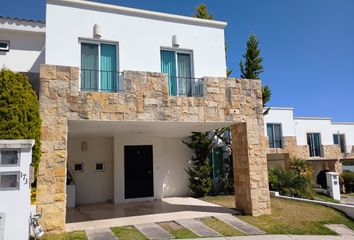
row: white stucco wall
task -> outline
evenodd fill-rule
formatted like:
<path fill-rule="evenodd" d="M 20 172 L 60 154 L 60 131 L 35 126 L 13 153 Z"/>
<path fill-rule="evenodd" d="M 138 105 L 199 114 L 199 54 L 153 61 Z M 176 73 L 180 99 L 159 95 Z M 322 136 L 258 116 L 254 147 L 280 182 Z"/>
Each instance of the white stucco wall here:
<path fill-rule="evenodd" d="M 172 47 L 172 36 L 177 34 L 180 45 L 179 49 L 193 50 L 194 74 L 195 77 L 212 76 L 217 76 L 222 77 L 226 75 L 226 71 L 224 30 L 221 28 L 203 26 L 196 24 L 169 21 L 165 19 L 159 19 L 156 17 L 148 17 L 134 14 L 120 13 L 115 10 L 80 6 L 76 7 L 72 4 L 66 4 L 69 6 L 62 6 L 51 1 L 47 3 L 46 10 L 46 64 L 51 64 L 80 67 L 80 51 L 79 38 L 93 39 L 93 28 L 94 24 L 100 24 L 102 31 L 102 40 L 111 41 L 119 43 L 119 71 L 130 70 L 160 72 L 160 47 Z"/>
<path fill-rule="evenodd" d="M 191 157 L 191 152 L 181 141 L 181 139 L 170 139 L 158 137 L 135 135 L 121 135 L 117 134 L 114 138 L 114 190 L 115 188 L 114 197 L 114 203 L 120 203 L 136 201 L 140 201 L 143 199 L 124 199 L 124 145 L 153 145 L 153 162 L 154 196 L 155 197 L 147 199 L 160 199 L 164 197 L 180 196 L 184 196 L 188 194 L 188 178 L 185 170 L 188 166 L 188 163 Z"/>
<path fill-rule="evenodd" d="M 346 148 L 347 152 L 351 152 L 354 145 L 354 123 L 332 123 L 331 130 L 332 134 L 337 134 L 337 133 L 341 134 L 345 134 Z"/>
<path fill-rule="evenodd" d="M 267 123 L 275 123 L 279 124 L 279 122 L 282 126 L 282 130 L 283 136 L 295 136 L 295 127 L 293 119 L 293 108 L 277 108 L 273 107 L 275 108 L 271 108 L 267 115 L 264 116 L 264 127 L 265 133 L 267 136 Z"/>
<path fill-rule="evenodd" d="M 8 145 L 2 149 L 14 149 L 20 151 L 20 158 L 19 156 L 20 166 L 0 166 L 0 172 L 20 172 L 19 190 L 8 190 L 0 191 L 0 214 L 6 214 L 4 225 L 0 225 L 0 229 L 3 233 L 4 240 L 11 239 L 28 239 L 29 235 L 30 206 L 30 165 L 32 161 L 32 147 L 35 141 L 31 140 L 1 140 L 0 145 Z M 21 143 L 24 148 L 21 149 Z"/>
<path fill-rule="evenodd" d="M 264 118 L 264 130 L 267 135 L 266 128 L 267 123 L 281 123 L 283 132 L 283 136 L 296 136 L 298 146 L 299 145 L 307 145 L 307 133 L 313 133 L 311 132 L 321 133 L 321 141 L 323 145 L 330 145 L 334 144 L 333 139 L 333 134 L 337 134 L 338 132 L 341 134 L 345 134 L 346 143 L 347 147 L 347 152 L 351 151 L 354 144 L 354 122 L 343 123 L 337 122 L 332 122 L 330 118 L 302 117 L 294 117 L 293 110 L 292 108 L 281 108 L 273 107 L 269 112 Z"/>
<path fill-rule="evenodd" d="M 311 118 L 304 119 L 300 118 L 296 118 L 294 119 L 296 132 L 297 142 L 298 145 L 307 145 L 307 133 L 320 133 L 321 135 L 321 141 L 322 145 L 332 145 L 333 143 L 333 138 L 330 128 L 331 130 L 331 120 L 329 119 Z"/>
<path fill-rule="evenodd" d="M 101 137 L 91 138 L 73 138 L 69 137 L 68 144 L 68 165 L 71 172 L 76 183 L 76 203 L 79 204 L 98 203 L 102 202 L 113 201 L 113 138 L 105 138 Z M 94 164 L 104 162 L 105 166 L 105 172 L 96 172 Z M 84 172 L 74 172 L 74 163 L 84 163 Z M 87 142 L 87 151 L 81 151 L 81 141 Z"/>
<path fill-rule="evenodd" d="M 8 52 L 4 52 L 0 51 L 0 68 L 4 66 L 14 71 L 23 72 L 39 72 L 39 66 L 45 62 L 45 34 L 38 32 L 18 31 L 4 30 L 0 28 L 0 40 L 10 41 L 10 49 Z"/>

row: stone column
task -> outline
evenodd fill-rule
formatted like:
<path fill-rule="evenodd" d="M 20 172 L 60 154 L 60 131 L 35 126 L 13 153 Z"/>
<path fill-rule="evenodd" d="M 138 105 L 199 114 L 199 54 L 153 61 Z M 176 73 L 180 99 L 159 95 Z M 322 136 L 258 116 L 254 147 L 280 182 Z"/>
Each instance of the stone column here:
<path fill-rule="evenodd" d="M 41 225 L 48 231 L 63 231 L 65 227 L 66 205 L 66 187 L 67 143 L 67 134 L 68 130 L 67 121 L 67 93 L 70 89 L 70 80 L 76 78 L 72 77 L 78 75 L 76 71 L 69 67 L 63 67 L 47 65 L 41 65 L 40 70 L 40 112 L 42 121 L 41 130 L 41 157 L 37 179 L 37 212 L 42 214 Z"/>
<path fill-rule="evenodd" d="M 250 119 L 250 120 L 233 125 L 231 129 L 232 133 L 232 142 L 234 171 L 235 187 L 235 194 L 236 208 L 247 214 L 254 216 L 258 216 L 271 213 L 268 180 L 267 162 L 266 153 L 266 141 L 262 128 L 256 119 Z"/>

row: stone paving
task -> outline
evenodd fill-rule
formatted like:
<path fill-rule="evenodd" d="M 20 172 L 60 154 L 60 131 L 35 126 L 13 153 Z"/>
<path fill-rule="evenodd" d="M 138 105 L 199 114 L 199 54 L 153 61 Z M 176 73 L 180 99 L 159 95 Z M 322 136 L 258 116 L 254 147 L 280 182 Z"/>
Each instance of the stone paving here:
<path fill-rule="evenodd" d="M 149 239 L 153 240 L 164 239 L 173 239 L 174 237 L 168 232 L 158 225 L 154 223 L 151 223 L 147 224 L 141 224 L 135 225 L 133 226 L 137 229 L 144 235 Z"/>
<path fill-rule="evenodd" d="M 102 228 L 104 229 L 95 229 L 87 230 L 85 231 L 88 240 L 102 240 L 100 239 L 109 240 L 118 240 L 118 238 L 114 236 L 114 235 L 111 230 L 107 228 Z"/>
<path fill-rule="evenodd" d="M 232 227 L 233 227 L 247 235 L 258 235 L 265 234 L 265 232 L 256 227 L 253 226 L 229 214 L 224 214 L 226 215 L 222 215 L 214 216 L 214 219 L 215 218 L 223 222 L 224 222 Z"/>
<path fill-rule="evenodd" d="M 261 230 L 240 220 L 236 217 L 229 214 L 222 215 L 217 215 L 213 217 L 240 231 L 250 236 L 244 236 L 226 237 L 221 235 L 221 234 L 205 225 L 201 222 L 195 219 L 187 219 L 175 220 L 176 223 L 202 237 L 207 237 L 205 238 L 197 238 L 200 240 L 206 239 L 211 240 L 354 240 L 354 232 L 346 226 L 342 224 L 329 224 L 325 226 L 338 234 L 340 236 L 325 236 L 303 235 L 267 235 Z M 148 223 L 144 224 L 134 224 L 133 226 L 149 239 L 153 240 L 166 239 L 173 239 L 174 237 L 167 231 L 155 223 Z M 118 240 L 110 230 L 109 228 L 103 228 L 101 229 L 89 229 L 85 230 L 88 240 Z"/>
<path fill-rule="evenodd" d="M 222 236 L 222 234 L 221 234 L 207 226 L 201 222 L 195 219 L 186 219 L 182 220 L 178 220 L 176 221 L 177 223 L 193 232 L 199 236 L 206 237 L 215 237 Z"/>

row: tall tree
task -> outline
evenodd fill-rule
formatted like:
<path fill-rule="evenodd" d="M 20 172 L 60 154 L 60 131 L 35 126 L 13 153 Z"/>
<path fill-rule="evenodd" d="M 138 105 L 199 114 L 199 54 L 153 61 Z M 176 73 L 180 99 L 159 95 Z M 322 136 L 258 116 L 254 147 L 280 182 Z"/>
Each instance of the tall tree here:
<path fill-rule="evenodd" d="M 246 62 L 240 61 L 241 78 L 252 79 L 259 79 L 260 74 L 264 71 L 261 63 L 262 63 L 263 59 L 260 55 L 259 42 L 256 37 L 255 35 L 251 35 L 247 41 L 246 52 L 243 56 Z M 264 115 L 268 114 L 270 108 L 266 108 L 267 107 L 267 103 L 270 101 L 271 95 L 272 94 L 270 89 L 268 85 L 265 85 L 262 89 L 263 106 L 265 109 L 263 113 Z"/>
<path fill-rule="evenodd" d="M 199 5 L 195 8 L 195 13 L 192 14 L 192 16 L 198 18 L 202 19 L 213 20 L 214 19 L 213 14 L 209 12 L 207 7 L 206 4 L 203 3 Z M 228 69 L 228 67 L 226 71 L 227 77 L 229 77 L 232 72 L 232 69 Z M 227 44 L 225 41 L 225 53 L 227 52 Z M 227 57 L 226 54 L 225 55 L 227 61 Z"/>

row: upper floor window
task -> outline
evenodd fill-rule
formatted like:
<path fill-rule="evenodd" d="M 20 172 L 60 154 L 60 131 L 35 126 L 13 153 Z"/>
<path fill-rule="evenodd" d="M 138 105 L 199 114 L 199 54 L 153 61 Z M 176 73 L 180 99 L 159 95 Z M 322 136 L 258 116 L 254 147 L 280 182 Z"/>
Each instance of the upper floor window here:
<path fill-rule="evenodd" d="M 81 42 L 81 91 L 92 91 L 111 92 L 115 92 L 123 89 L 119 80 L 119 76 L 117 64 L 117 49 L 116 45 L 112 44 L 98 43 L 93 43 Z"/>
<path fill-rule="evenodd" d="M 173 96 L 178 96 L 182 95 L 186 96 L 190 96 L 194 95 L 195 91 L 196 84 L 195 79 L 192 78 L 192 60 L 191 53 L 186 51 L 161 50 L 160 54 L 161 56 L 161 72 L 168 75 L 168 80 L 169 94 Z"/>
<path fill-rule="evenodd" d="M 269 147 L 272 148 L 281 148 L 283 147 L 282 138 L 282 129 L 281 124 L 268 123 L 267 126 L 267 133 L 269 140 Z"/>
<path fill-rule="evenodd" d="M 307 133 L 307 141 L 309 148 L 310 157 L 321 157 L 322 155 L 321 135 L 320 133 Z"/>
<path fill-rule="evenodd" d="M 343 134 L 333 134 L 333 140 L 334 144 L 339 145 L 340 145 L 341 151 L 343 153 L 347 152 L 346 151 L 346 146 L 345 135 Z"/>

